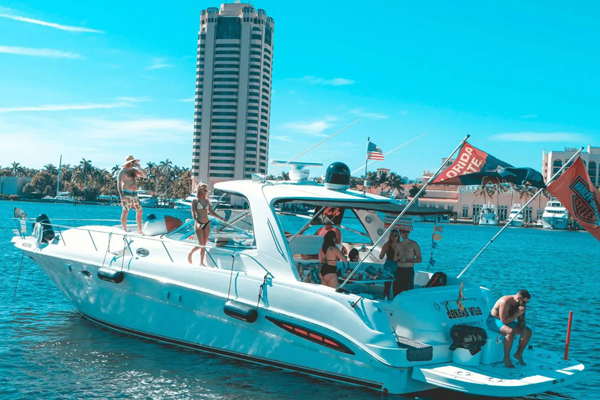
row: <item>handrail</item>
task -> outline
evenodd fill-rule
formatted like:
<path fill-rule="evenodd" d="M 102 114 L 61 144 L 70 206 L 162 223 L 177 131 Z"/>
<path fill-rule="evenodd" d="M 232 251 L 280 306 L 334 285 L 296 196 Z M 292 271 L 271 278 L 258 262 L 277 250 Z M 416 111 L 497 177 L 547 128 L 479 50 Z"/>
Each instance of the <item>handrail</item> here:
<path fill-rule="evenodd" d="M 123 233 L 117 232 L 109 232 L 101 230 L 81 227 L 74 227 L 62 225 L 52 224 L 52 227 L 73 229 L 87 231 L 95 248 L 97 249 L 90 232 L 102 233 L 103 234 L 109 234 L 109 241 L 113 235 L 121 235 L 125 238 L 130 237 L 135 237 L 136 239 L 160 242 L 163 246 L 172 262 L 174 261 L 169 252 L 166 245 L 167 245 L 163 239 L 147 236 L 130 236 L 128 232 L 123 231 Z M 261 263 L 254 257 L 248 254 L 240 253 L 239 250 L 231 250 L 226 248 L 213 246 L 203 246 L 196 243 L 191 243 L 180 241 L 176 241 L 176 243 L 189 247 L 197 247 L 207 249 L 218 249 L 226 253 L 233 254 L 237 254 L 241 256 L 245 256 L 251 259 L 262 269 L 274 278 L 275 276 Z M 214 265 L 217 266 L 217 264 L 214 257 L 213 257 L 208 250 L 206 253 L 209 257 Z M 127 242 L 130 253 L 133 255 L 133 251 Z"/>

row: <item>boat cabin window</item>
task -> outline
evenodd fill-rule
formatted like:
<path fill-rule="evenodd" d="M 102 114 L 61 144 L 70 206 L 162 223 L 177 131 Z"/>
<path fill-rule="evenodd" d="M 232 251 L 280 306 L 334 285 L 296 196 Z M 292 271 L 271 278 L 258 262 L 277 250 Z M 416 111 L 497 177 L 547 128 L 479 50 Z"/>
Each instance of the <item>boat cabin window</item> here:
<path fill-rule="evenodd" d="M 226 219 L 226 223 L 210 215 L 209 214 L 210 226 L 210 232 L 207 246 L 226 247 L 232 249 L 238 249 L 255 248 L 256 244 L 253 229 L 252 216 L 247 199 L 241 196 L 230 194 L 224 196 L 222 192 L 217 198 L 211 198 L 211 203 L 215 211 Z M 194 222 L 191 218 L 180 227 L 166 236 L 171 239 L 191 243 L 197 243 L 194 226 Z"/>

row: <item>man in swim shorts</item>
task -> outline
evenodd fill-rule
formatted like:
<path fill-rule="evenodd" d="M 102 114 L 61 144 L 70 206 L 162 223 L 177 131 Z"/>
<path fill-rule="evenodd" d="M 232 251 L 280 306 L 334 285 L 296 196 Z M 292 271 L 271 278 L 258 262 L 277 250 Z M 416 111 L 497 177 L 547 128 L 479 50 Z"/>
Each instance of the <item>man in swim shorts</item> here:
<path fill-rule="evenodd" d="M 138 233 L 142 234 L 142 208 L 137 195 L 136 177 L 146 178 L 148 176 L 139 163 L 140 160 L 131 155 L 126 158 L 125 163 L 119 173 L 117 179 L 117 187 L 121 200 L 123 209 L 121 219 L 123 230 L 127 232 L 127 216 L 130 209 L 136 210 L 136 218 Z"/>
<path fill-rule="evenodd" d="M 526 365 L 523 359 L 523 352 L 527 345 L 531 336 L 531 330 L 526 326 L 525 321 L 526 304 L 530 301 L 531 296 L 527 290 L 519 290 L 518 294 L 503 296 L 497 301 L 491 311 L 487 319 L 487 327 L 492 331 L 505 335 L 504 346 L 504 362 L 507 367 L 514 368 L 510 358 L 510 351 L 512 347 L 515 335 L 520 335 L 518 350 L 514 355 L 521 365 Z"/>

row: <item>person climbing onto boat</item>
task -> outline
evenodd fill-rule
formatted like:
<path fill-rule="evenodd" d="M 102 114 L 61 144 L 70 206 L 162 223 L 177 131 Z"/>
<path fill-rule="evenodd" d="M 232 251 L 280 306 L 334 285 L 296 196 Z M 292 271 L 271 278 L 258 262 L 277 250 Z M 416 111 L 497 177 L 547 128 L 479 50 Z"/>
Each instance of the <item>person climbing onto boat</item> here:
<path fill-rule="evenodd" d="M 382 247 L 379 257 L 382 260 L 385 256 L 386 260 L 383 266 L 383 270 L 391 277 L 394 277 L 398 266 L 395 258 L 396 254 L 396 246 L 400 243 L 399 230 L 393 229 L 390 233 L 388 240 Z M 392 282 L 384 282 L 384 299 L 390 299 L 390 291 L 392 286 Z"/>
<path fill-rule="evenodd" d="M 123 209 L 121 219 L 123 230 L 127 232 L 127 218 L 129 210 L 133 208 L 136 210 L 136 218 L 138 233 L 142 235 L 142 226 L 143 210 L 138 198 L 137 194 L 136 177 L 146 178 L 147 175 L 144 169 L 140 166 L 139 161 L 141 161 L 130 154 L 126 159 L 125 163 L 122 167 L 117 176 L 117 187 Z"/>
<path fill-rule="evenodd" d="M 346 258 L 342 252 L 336 247 L 336 234 L 332 229 L 325 234 L 322 247 L 319 251 L 319 262 L 322 264 L 320 270 L 320 278 L 322 284 L 337 289 L 338 285 L 337 266 L 337 261 L 340 260 L 346 262 Z"/>
<path fill-rule="evenodd" d="M 504 346 L 504 362 L 507 367 L 514 368 L 510 358 L 510 351 L 512 347 L 515 335 L 520 335 L 519 345 L 514 357 L 519 361 L 521 365 L 526 365 L 523 359 L 523 352 L 529 342 L 531 335 L 531 331 L 526 325 L 525 319 L 526 305 L 531 298 L 530 293 L 524 289 L 519 291 L 514 295 L 507 295 L 500 298 L 493 307 L 486 321 L 488 328 L 494 332 L 505 335 Z"/>
<path fill-rule="evenodd" d="M 210 221 L 208 215 L 208 213 L 225 222 L 227 221 L 217 214 L 213 209 L 207 197 L 208 191 L 208 185 L 205 183 L 200 183 L 196 190 L 196 198 L 192 201 L 191 208 L 192 217 L 195 222 L 194 228 L 197 239 L 200 246 L 196 247 L 189 253 L 188 258 L 189 263 L 192 263 L 192 256 L 196 251 L 201 250 L 200 266 L 205 266 L 204 262 L 205 254 L 205 247 L 209 237 L 210 231 Z"/>
<path fill-rule="evenodd" d="M 414 264 L 423 262 L 419 245 L 413 240 L 409 239 L 410 230 L 405 229 L 401 229 L 400 234 L 402 241 L 396 245 L 395 259 L 398 267 L 395 274 L 393 285 L 393 296 L 395 297 L 403 291 L 414 289 Z"/>

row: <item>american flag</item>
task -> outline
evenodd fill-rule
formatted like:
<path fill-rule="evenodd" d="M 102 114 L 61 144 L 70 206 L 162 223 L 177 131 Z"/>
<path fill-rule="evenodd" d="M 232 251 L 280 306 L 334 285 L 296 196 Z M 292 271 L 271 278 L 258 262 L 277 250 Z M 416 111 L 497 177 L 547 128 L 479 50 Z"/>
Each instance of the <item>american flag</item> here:
<path fill-rule="evenodd" d="M 377 145 L 372 142 L 369 142 L 367 152 L 367 159 L 372 160 L 379 160 L 384 161 L 384 156 L 381 150 Z"/>

